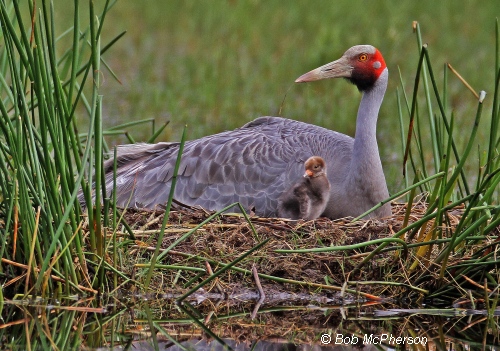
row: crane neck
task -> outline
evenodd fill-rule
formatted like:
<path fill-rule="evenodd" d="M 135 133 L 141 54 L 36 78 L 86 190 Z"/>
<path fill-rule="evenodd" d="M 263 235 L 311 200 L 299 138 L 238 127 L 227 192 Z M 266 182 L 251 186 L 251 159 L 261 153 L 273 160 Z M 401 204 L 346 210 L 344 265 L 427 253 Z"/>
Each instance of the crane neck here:
<path fill-rule="evenodd" d="M 381 177 L 385 181 L 379 154 L 376 136 L 376 128 L 379 111 L 382 103 L 387 86 L 388 80 L 388 72 L 387 67 L 381 74 L 371 89 L 363 92 L 363 95 L 359 107 L 357 118 L 354 144 L 350 170 L 351 172 L 350 176 L 357 178 L 365 178 L 365 174 L 371 174 L 371 177 Z"/>

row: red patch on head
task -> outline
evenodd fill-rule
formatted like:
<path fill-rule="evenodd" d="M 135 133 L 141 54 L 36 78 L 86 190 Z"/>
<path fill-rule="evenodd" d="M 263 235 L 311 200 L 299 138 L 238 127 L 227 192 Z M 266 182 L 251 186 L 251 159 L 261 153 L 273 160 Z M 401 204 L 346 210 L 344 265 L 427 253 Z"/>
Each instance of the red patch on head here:
<path fill-rule="evenodd" d="M 378 49 L 374 49 L 376 50 L 374 54 L 371 57 L 370 61 L 375 72 L 376 74 L 377 79 L 386 67 L 387 67 L 384 59 L 382 55 Z M 380 66 L 379 68 L 375 68 L 373 65 L 377 64 L 376 63 L 376 62 L 380 62 Z"/>
<path fill-rule="evenodd" d="M 353 69 L 351 75 L 348 79 L 357 86 L 360 91 L 365 91 L 371 89 L 386 67 L 385 61 L 381 53 L 376 48 L 374 53 L 363 53 L 358 56 L 352 58 L 351 63 L 352 61 Z"/>

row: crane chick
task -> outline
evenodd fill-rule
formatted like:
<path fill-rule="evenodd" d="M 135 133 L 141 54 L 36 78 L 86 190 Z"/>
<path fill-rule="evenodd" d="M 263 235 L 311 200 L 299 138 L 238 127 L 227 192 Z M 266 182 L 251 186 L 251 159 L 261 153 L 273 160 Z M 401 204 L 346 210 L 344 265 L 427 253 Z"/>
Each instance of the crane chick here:
<path fill-rule="evenodd" d="M 305 171 L 304 178 L 295 184 L 289 189 L 282 194 L 278 200 L 278 207 L 277 212 L 279 217 L 285 218 L 311 220 L 318 218 L 324 212 L 330 196 L 330 184 L 326 174 L 326 164 L 323 158 L 316 156 L 312 156 L 304 163 Z"/>

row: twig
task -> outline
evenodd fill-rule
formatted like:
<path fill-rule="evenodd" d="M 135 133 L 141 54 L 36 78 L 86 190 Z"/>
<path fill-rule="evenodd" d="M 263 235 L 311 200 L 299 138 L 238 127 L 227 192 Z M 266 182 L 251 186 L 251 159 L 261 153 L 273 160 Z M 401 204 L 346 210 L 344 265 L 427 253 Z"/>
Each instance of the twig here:
<path fill-rule="evenodd" d="M 480 98 L 476 91 L 472 88 L 470 84 L 451 66 L 452 65 L 448 63 L 447 65 L 448 67 L 457 77 L 473 94 L 478 100 Z"/>
<path fill-rule="evenodd" d="M 492 291 L 488 288 L 484 286 L 483 286 L 476 282 L 464 275 L 461 276 L 470 283 L 477 287 L 481 289 L 485 289 L 489 292 L 491 292 Z"/>
<path fill-rule="evenodd" d="M 252 271 L 255 282 L 259 292 L 260 297 L 255 306 L 252 313 L 251 314 L 251 318 L 252 320 L 256 318 L 257 313 L 261 305 L 264 301 L 265 299 L 265 295 L 264 291 L 260 282 L 260 280 L 255 263 L 254 263 L 252 267 Z"/>
<path fill-rule="evenodd" d="M 215 282 L 216 288 L 220 294 L 225 295 L 225 293 L 221 286 L 218 278 L 216 278 Z M 212 276 L 214 273 L 209 262 L 207 261 L 205 261 L 205 264 L 207 272 L 210 275 L 208 276 Z"/>

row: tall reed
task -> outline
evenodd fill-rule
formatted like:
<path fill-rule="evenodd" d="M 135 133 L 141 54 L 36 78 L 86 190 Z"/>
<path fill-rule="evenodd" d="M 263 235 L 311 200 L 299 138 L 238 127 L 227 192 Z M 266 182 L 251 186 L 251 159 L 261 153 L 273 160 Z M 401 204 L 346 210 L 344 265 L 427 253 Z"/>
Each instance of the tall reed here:
<path fill-rule="evenodd" d="M 49 1 L 18 1 L 0 0 L 0 7 L 0 194 L 0 215 L 5 219 L 4 228 L 0 226 L 2 273 L 13 277 L 25 274 L 25 279 L 19 280 L 15 287 L 24 284 L 26 293 L 45 295 L 55 293 L 96 292 L 103 280 L 97 279 L 92 285 L 87 263 L 90 259 L 96 262 L 102 259 L 104 245 L 100 211 L 101 195 L 97 194 L 95 211 L 88 211 L 92 229 L 89 237 L 90 247 L 85 247 L 81 231 L 82 217 L 77 195 L 82 185 L 87 189 L 85 180 L 95 173 L 98 186 L 102 174 L 103 136 L 101 114 L 102 98 L 99 94 L 101 56 L 118 38 L 113 39 L 108 45 L 101 47 L 100 37 L 107 12 L 112 7 L 112 1 L 107 0 L 98 14 L 93 1 L 89 1 L 90 16 L 86 25 L 82 25 L 79 0 L 74 1 L 73 25 L 61 37 L 72 35 L 69 47 L 60 47 L 59 34 L 55 32 L 55 4 Z M 76 123 L 78 118 L 89 118 L 91 122 L 84 146 L 77 132 Z M 26 264 L 25 270 L 15 266 L 12 262 Z M 89 90 L 91 95 L 90 100 L 85 96 Z M 82 113 L 82 106 L 86 106 L 86 111 Z"/>
<path fill-rule="evenodd" d="M 497 20 L 495 51 L 496 63 L 492 70 L 494 81 L 494 93 L 487 94 L 483 91 L 476 92 L 450 64 L 444 66 L 442 83 L 445 88 L 439 89 L 430 50 L 422 42 L 419 24 L 415 23 L 415 30 L 420 50 L 420 57 L 411 102 L 404 93 L 405 102 L 400 101 L 402 95 L 398 94 L 398 106 L 406 106 L 407 116 L 402 112 L 405 108 L 400 108 L 400 121 L 408 121 L 407 137 L 403 145 L 404 162 L 403 169 L 408 169 L 417 184 L 421 173 L 425 178 L 429 174 L 440 172 L 444 175 L 433 182 L 420 183 L 428 201 L 427 211 L 422 219 L 396 233 L 393 237 L 401 237 L 407 233 L 407 240 L 416 237 L 422 244 L 415 248 L 413 259 L 407 262 L 407 267 L 416 283 L 430 280 L 435 282 L 434 296 L 444 296 L 451 290 L 449 282 L 454 282 L 455 289 L 472 281 L 494 287 L 498 285 L 500 277 L 491 273 L 499 266 L 494 257 L 498 247 L 489 245 L 487 239 L 500 223 L 500 213 L 498 185 L 500 181 L 500 161 L 498 157 L 498 145 L 500 141 L 498 130 L 500 115 L 499 109 L 500 69 L 499 59 L 500 33 Z M 463 83 L 463 101 L 476 105 L 476 114 L 472 116 L 455 115 L 448 102 L 448 85 L 452 79 Z M 475 139 L 483 113 L 485 100 L 489 96 L 493 100 L 488 122 L 490 126 L 488 143 Z M 455 229 L 451 230 L 450 204 L 463 204 L 464 210 Z M 460 118 L 467 120 L 470 126 L 468 130 L 454 130 L 455 121 Z M 416 198 L 413 191 L 408 198 L 410 206 Z M 458 150 L 457 145 L 465 145 L 464 150 Z M 384 243 L 376 251 L 383 249 L 388 244 Z M 371 257 L 370 255 L 360 266 L 364 265 Z"/>

